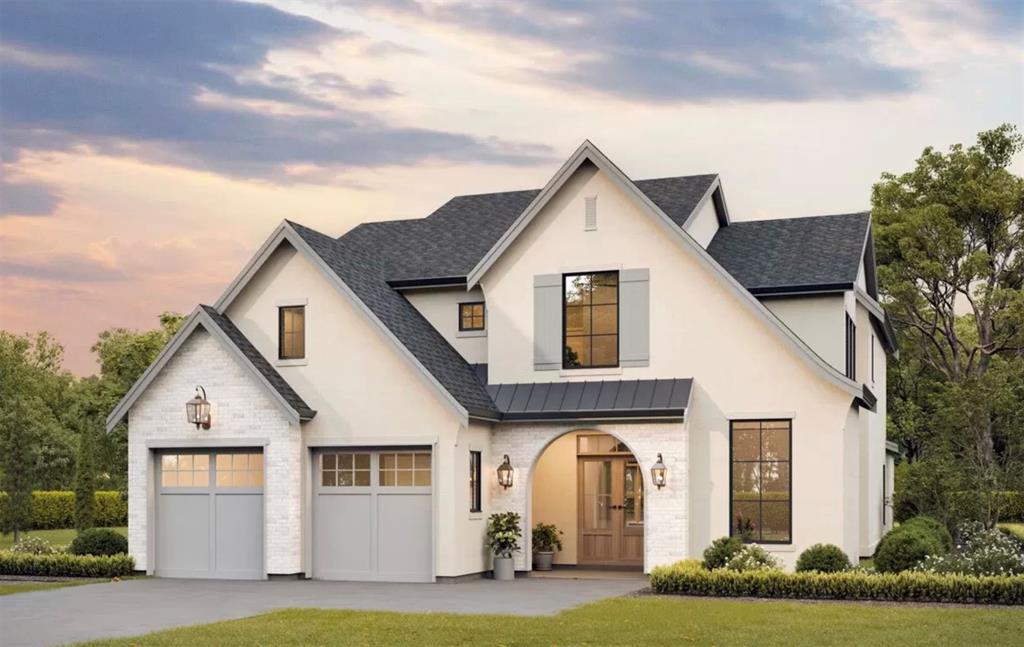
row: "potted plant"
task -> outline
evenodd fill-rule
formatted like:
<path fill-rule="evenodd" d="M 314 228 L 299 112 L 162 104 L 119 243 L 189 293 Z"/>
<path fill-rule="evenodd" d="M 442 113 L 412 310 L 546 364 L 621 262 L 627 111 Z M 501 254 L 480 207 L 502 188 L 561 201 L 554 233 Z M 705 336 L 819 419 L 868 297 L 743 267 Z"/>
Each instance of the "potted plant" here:
<path fill-rule="evenodd" d="M 533 563 L 534 569 L 541 571 L 549 571 L 552 567 L 552 561 L 554 553 L 563 549 L 559 535 L 563 534 L 555 525 L 540 523 L 532 531 L 532 542 L 534 554 Z"/>
<path fill-rule="evenodd" d="M 487 542 L 494 555 L 494 579 L 504 581 L 514 580 L 515 575 L 512 554 L 520 549 L 519 540 L 521 535 L 520 514 L 513 512 L 492 513 L 488 519 L 487 536 Z"/>

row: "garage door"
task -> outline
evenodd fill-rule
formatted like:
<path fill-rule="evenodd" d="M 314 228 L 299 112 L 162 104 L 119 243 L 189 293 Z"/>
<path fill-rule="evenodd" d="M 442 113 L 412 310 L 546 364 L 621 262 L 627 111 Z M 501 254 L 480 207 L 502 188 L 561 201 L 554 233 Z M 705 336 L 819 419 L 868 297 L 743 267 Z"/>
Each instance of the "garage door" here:
<path fill-rule="evenodd" d="M 160 576 L 171 577 L 241 579 L 260 579 L 264 578 L 263 557 L 263 499 L 264 465 L 262 449 L 218 450 L 214 451 L 176 450 L 161 452 L 158 456 L 158 481 L 155 573 Z"/>
<path fill-rule="evenodd" d="M 406 582 L 432 581 L 432 536 L 431 453 L 429 448 L 392 450 L 318 450 L 314 456 L 316 475 L 314 491 L 313 532 L 313 575 L 321 579 Z"/>

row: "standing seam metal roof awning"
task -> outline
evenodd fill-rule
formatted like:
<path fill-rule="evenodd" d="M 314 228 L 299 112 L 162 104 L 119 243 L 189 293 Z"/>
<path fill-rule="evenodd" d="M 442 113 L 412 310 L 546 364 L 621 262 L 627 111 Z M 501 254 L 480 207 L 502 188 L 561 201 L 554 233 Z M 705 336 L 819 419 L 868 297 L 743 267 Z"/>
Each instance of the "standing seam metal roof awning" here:
<path fill-rule="evenodd" d="M 501 420 L 601 419 L 616 418 L 682 418 L 689 403 L 692 385 L 692 378 L 664 379 L 560 382 L 489 384 L 487 390 L 501 414 Z"/>

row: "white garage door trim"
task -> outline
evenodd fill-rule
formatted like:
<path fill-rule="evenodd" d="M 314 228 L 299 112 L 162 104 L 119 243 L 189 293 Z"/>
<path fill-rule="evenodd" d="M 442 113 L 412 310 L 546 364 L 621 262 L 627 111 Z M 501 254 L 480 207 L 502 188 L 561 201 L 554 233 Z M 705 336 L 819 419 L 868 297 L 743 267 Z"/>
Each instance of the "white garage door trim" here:
<path fill-rule="evenodd" d="M 153 574 L 163 577 L 226 579 L 265 579 L 265 469 L 263 447 L 188 447 L 177 449 L 161 449 L 153 452 L 155 483 Z"/>
<path fill-rule="evenodd" d="M 429 446 L 369 447 L 311 447 L 312 483 L 311 576 L 320 579 L 366 581 L 428 582 L 434 580 L 436 452 Z"/>

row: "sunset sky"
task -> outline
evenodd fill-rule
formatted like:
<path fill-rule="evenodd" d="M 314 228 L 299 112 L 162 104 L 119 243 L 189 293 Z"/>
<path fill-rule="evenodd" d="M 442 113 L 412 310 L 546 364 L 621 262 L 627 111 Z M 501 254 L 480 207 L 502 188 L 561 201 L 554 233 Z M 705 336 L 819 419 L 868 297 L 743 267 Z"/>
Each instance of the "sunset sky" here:
<path fill-rule="evenodd" d="M 582 140 L 589 138 L 634 179 L 711 172 L 720 173 L 732 216 L 738 220 L 854 211 L 868 208 L 870 187 L 883 171 L 906 171 L 925 146 L 973 142 L 977 132 L 1008 122 L 1024 125 L 1024 2 L 942 3 L 771 0 L 740 2 L 459 2 L 282 0 L 264 4 L 207 0 L 153 1 L 0 1 L 0 325 L 15 333 L 49 329 L 66 347 L 68 368 L 83 376 L 97 370 L 89 349 L 99 331 L 111 327 L 152 328 L 162 310 L 190 311 L 199 302 L 211 303 L 283 217 L 337 235 L 361 221 L 425 216 L 453 195 L 540 187 Z"/>

